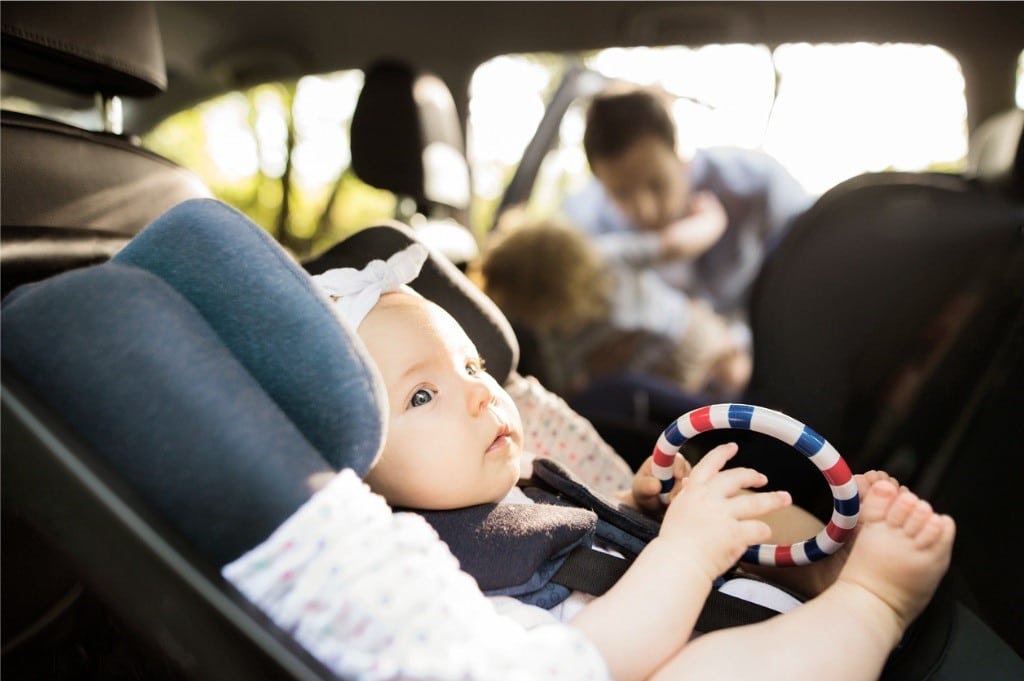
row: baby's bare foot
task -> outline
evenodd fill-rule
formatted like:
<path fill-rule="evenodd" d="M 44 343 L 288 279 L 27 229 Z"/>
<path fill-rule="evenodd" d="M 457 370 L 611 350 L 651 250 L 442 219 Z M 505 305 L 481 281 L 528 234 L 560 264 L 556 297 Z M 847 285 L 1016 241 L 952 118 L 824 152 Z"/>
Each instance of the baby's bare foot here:
<path fill-rule="evenodd" d="M 894 485 L 899 486 L 898 481 L 892 476 L 886 472 L 881 470 L 870 470 L 864 473 L 854 475 L 853 478 L 858 490 L 859 495 L 862 503 L 872 485 L 879 480 L 886 480 L 892 482 Z"/>
<path fill-rule="evenodd" d="M 950 517 L 935 513 L 929 504 L 905 488 L 898 488 L 893 480 L 883 477 L 872 482 L 862 501 L 859 528 L 855 543 L 837 580 L 859 586 L 872 594 L 892 610 L 901 631 L 917 616 L 927 603 L 949 564 L 956 525 Z"/>
<path fill-rule="evenodd" d="M 831 556 L 802 568 L 804 571 L 802 589 L 809 596 L 816 595 L 835 582 L 844 567 L 856 538 L 858 530 L 863 521 L 859 521 L 858 525 L 843 546 Z M 862 505 L 871 485 L 880 480 L 887 480 L 898 486 L 897 480 L 884 471 L 872 470 L 861 474 L 855 474 L 853 478 L 858 491 L 860 501 Z"/>

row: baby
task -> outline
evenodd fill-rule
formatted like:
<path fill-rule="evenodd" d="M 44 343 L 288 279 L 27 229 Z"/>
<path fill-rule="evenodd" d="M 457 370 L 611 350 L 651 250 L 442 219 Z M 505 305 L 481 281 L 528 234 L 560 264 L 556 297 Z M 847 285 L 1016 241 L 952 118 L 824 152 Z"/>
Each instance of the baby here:
<path fill-rule="evenodd" d="M 483 289 L 513 322 L 523 324 L 537 334 L 542 350 L 550 356 L 543 358 L 550 389 L 568 396 L 604 373 L 637 372 L 656 375 L 678 384 L 684 391 L 726 398 L 739 394 L 747 385 L 752 364 L 750 354 L 727 320 L 714 312 L 706 302 L 692 298 L 665 282 L 655 270 L 634 268 L 617 253 L 600 251 L 600 245 L 574 227 L 554 221 L 526 222 L 516 213 L 503 219 L 501 228 L 480 259 L 478 276 Z"/>
<path fill-rule="evenodd" d="M 691 639 L 696 619 L 717 578 L 732 566 L 750 544 L 782 539 L 765 518 L 791 507 L 787 492 L 750 493 L 767 480 L 752 468 L 723 469 L 737 447 L 722 444 L 691 467 L 679 457 L 677 484 L 657 534 L 613 587 L 584 606 L 569 622 L 593 641 L 615 679 L 667 678 L 732 679 L 747 675 L 784 679 L 818 678 L 825 665 L 837 679 L 875 679 L 904 631 L 927 603 L 949 563 L 955 530 L 952 518 L 934 513 L 928 504 L 883 475 L 863 476 L 861 523 L 850 551 L 833 558 L 835 578 L 818 596 L 788 612 L 757 624 L 722 629 Z M 383 378 L 389 406 L 387 434 L 382 454 L 365 479 L 390 505 L 422 509 L 452 509 L 502 501 L 518 483 L 524 437 L 520 417 L 507 393 L 487 372 L 473 343 L 451 315 L 403 285 L 415 277 L 427 253 L 416 243 L 387 262 L 375 261 L 363 270 L 333 270 L 316 278 L 333 300 L 337 314 L 357 331 Z M 660 487 L 644 464 L 628 493 L 637 508 L 653 507 Z M 833 659 L 837 641 L 842 643 L 842 664 Z"/>

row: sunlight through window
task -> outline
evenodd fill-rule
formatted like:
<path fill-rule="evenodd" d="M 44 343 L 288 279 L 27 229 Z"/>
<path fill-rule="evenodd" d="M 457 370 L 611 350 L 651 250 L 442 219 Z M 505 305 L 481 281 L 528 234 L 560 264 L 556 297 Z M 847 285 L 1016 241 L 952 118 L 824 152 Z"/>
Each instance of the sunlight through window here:
<path fill-rule="evenodd" d="M 860 173 L 890 170 L 962 170 L 967 150 L 967 121 L 963 78 L 958 62 L 947 52 L 935 46 L 855 43 L 830 45 L 788 44 L 771 51 L 764 45 L 710 45 L 702 47 L 611 48 L 583 56 L 585 65 L 607 77 L 663 88 L 678 98 L 673 108 L 683 153 L 708 146 L 735 146 L 761 149 L 775 156 L 809 191 L 820 194 L 837 183 Z M 542 117 L 544 102 L 557 85 L 556 75 L 565 70 L 565 58 L 554 55 L 507 55 L 486 62 L 474 74 L 470 93 L 469 150 L 479 200 L 496 202 Z M 542 167 L 534 194 L 548 205 L 560 190 L 576 185 L 589 174 L 582 151 L 583 103 L 578 101 L 563 117 L 559 148 L 552 150 Z"/>

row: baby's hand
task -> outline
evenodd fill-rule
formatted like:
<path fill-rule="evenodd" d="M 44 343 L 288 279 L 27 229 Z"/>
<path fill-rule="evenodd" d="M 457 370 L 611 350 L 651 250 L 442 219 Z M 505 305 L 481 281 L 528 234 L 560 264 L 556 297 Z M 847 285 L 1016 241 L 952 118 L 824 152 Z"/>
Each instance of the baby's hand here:
<path fill-rule="evenodd" d="M 653 455 L 644 461 L 634 476 L 631 490 L 632 494 L 631 505 L 645 512 L 660 514 L 664 510 L 664 506 L 659 499 L 662 488 L 662 482 L 654 477 L 652 470 Z M 691 467 L 682 455 L 676 455 L 674 461 L 674 483 L 670 495 L 670 500 L 681 490 L 685 479 L 690 473 Z"/>
<path fill-rule="evenodd" d="M 723 573 L 738 560 L 749 545 L 765 542 L 771 537 L 771 528 L 758 517 L 793 503 L 788 492 L 744 493 L 747 489 L 760 487 L 768 482 L 764 475 L 750 468 L 723 469 L 724 464 L 735 455 L 738 449 L 735 444 L 726 444 L 713 448 L 692 469 L 666 511 L 659 536 L 681 547 L 705 572 L 708 578 L 712 580 Z"/>

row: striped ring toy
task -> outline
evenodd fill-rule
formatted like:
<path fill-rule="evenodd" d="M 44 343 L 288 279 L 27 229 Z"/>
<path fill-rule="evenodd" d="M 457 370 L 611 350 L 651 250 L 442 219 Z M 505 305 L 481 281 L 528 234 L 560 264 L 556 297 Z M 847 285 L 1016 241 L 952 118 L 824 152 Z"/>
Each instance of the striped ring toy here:
<path fill-rule="evenodd" d="M 674 460 L 684 442 L 702 432 L 728 428 L 749 430 L 766 434 L 791 445 L 809 459 L 823 474 L 831 489 L 834 501 L 833 513 L 827 526 L 814 537 L 791 545 L 759 544 L 748 547 L 741 560 L 748 563 L 779 566 L 805 565 L 828 556 L 841 548 L 857 524 L 859 512 L 859 495 L 849 467 L 832 445 L 815 431 L 783 413 L 761 407 L 734 403 L 725 403 L 707 406 L 688 412 L 677 419 L 661 434 L 653 451 L 653 475 L 662 482 L 661 501 L 666 504 L 674 482 Z"/>

